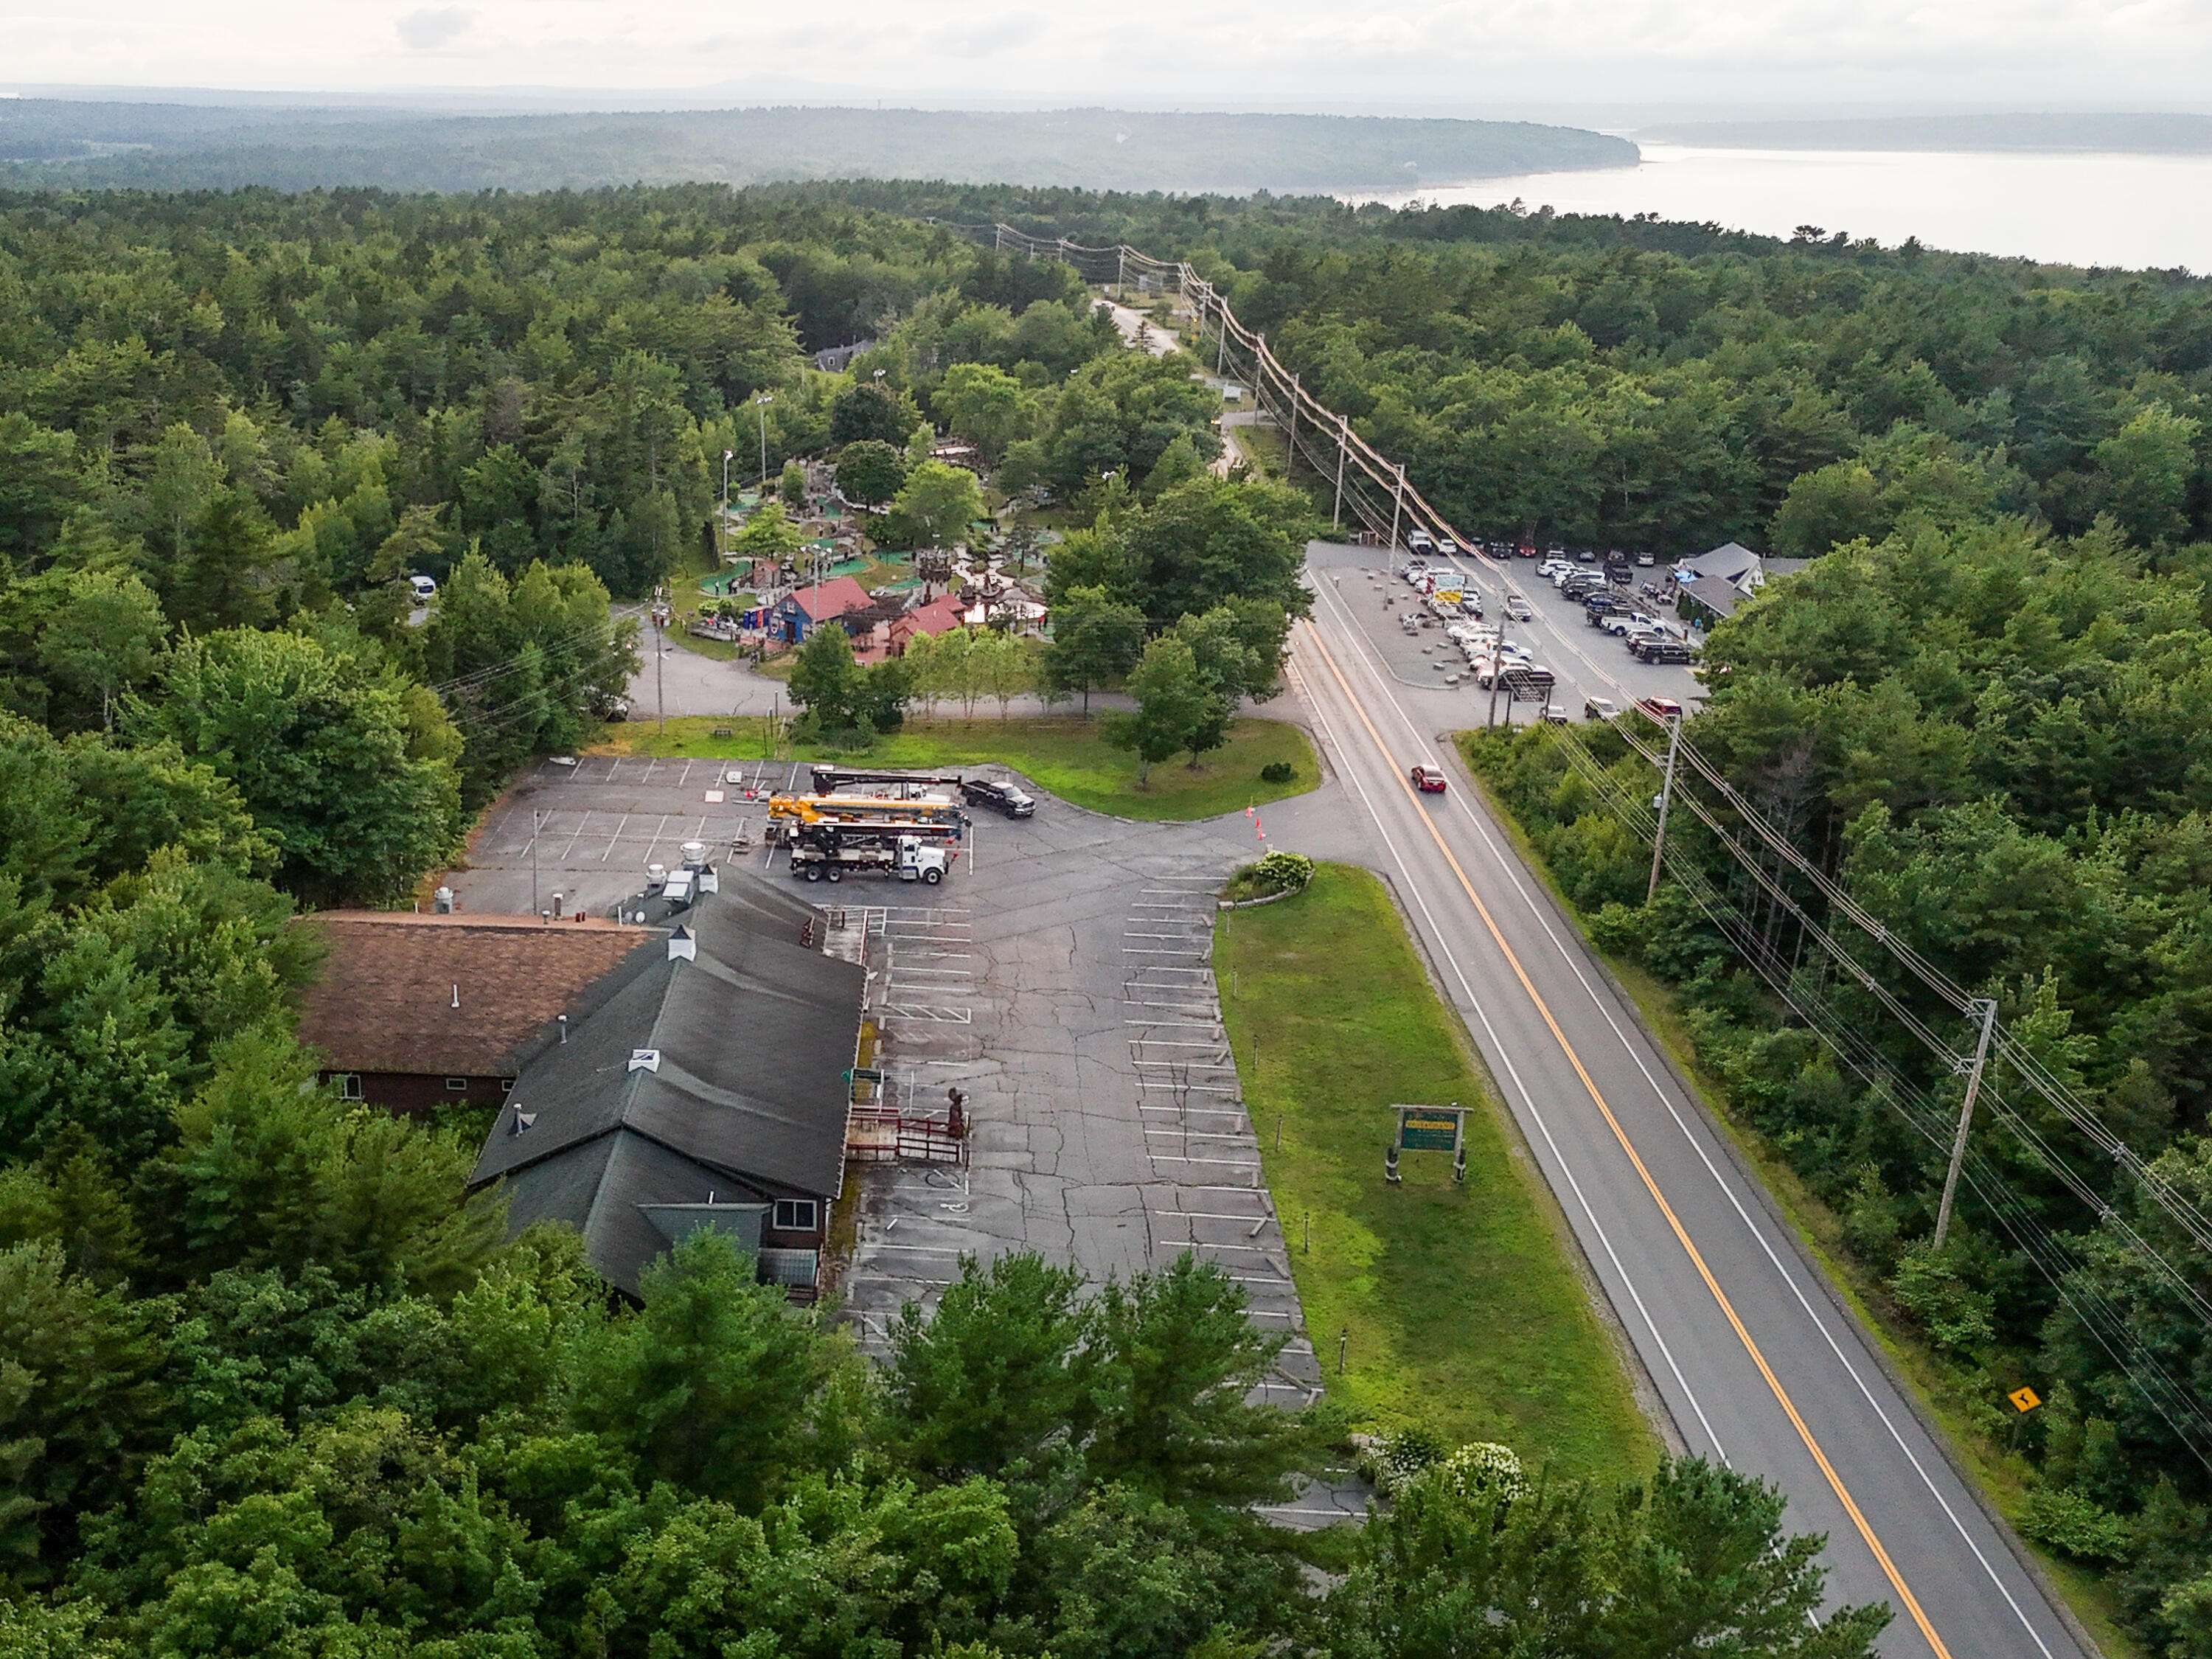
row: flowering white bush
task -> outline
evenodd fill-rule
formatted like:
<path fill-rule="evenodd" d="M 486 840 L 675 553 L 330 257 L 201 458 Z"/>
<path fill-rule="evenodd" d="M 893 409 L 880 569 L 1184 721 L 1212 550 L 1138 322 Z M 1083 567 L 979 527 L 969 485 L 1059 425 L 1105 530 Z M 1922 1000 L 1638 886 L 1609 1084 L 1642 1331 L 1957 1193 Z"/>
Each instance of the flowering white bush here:
<path fill-rule="evenodd" d="M 1393 1431 L 1371 1444 L 1359 1463 L 1361 1471 L 1383 1498 L 1392 1497 L 1403 1489 L 1408 1482 L 1437 1463 L 1444 1455 L 1441 1442 L 1425 1430 L 1416 1427 Z"/>
<path fill-rule="evenodd" d="M 1463 1498 L 1493 1495 L 1515 1496 L 1525 1490 L 1526 1483 L 1521 1460 L 1510 1448 L 1493 1443 L 1472 1443 L 1460 1448 L 1436 1465 L 1429 1478 Z"/>

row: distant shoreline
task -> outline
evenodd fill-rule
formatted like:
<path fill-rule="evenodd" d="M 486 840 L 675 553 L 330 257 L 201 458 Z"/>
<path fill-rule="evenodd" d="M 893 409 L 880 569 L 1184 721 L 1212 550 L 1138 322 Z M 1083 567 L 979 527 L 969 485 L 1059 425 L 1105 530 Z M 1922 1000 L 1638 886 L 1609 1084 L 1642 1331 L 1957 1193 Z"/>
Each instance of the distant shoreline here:
<path fill-rule="evenodd" d="M 2212 154 L 2212 116 L 2189 114 L 2058 114 L 2053 113 L 1778 121 L 1667 122 L 1635 129 L 1638 140 L 1705 149 L 1982 154 L 2200 155 Z"/>

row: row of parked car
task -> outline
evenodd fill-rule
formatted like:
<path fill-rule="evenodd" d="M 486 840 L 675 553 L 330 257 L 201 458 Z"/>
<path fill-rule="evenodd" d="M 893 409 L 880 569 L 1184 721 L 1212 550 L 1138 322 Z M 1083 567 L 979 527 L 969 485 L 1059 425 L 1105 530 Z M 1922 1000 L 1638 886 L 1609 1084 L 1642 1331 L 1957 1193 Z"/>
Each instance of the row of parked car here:
<path fill-rule="evenodd" d="M 1560 544 L 1540 549 L 1533 540 L 1496 540 L 1472 541 L 1463 545 L 1450 537 L 1433 537 L 1427 531 L 1417 528 L 1407 533 L 1406 543 L 1408 552 L 1417 558 L 1451 559 L 1464 552 L 1477 553 L 1500 562 L 1514 557 L 1563 559 L 1581 564 L 1626 570 L 1652 568 L 1656 561 L 1650 552 L 1580 548 L 1571 550 Z"/>
<path fill-rule="evenodd" d="M 1556 557 L 1539 565 L 1539 574 L 1552 580 L 1560 592 L 1582 602 L 1587 623 L 1620 638 L 1632 654 L 1646 663 L 1688 664 L 1697 659 L 1694 649 L 1674 629 L 1613 589 L 1613 585 L 1605 577 Z"/>

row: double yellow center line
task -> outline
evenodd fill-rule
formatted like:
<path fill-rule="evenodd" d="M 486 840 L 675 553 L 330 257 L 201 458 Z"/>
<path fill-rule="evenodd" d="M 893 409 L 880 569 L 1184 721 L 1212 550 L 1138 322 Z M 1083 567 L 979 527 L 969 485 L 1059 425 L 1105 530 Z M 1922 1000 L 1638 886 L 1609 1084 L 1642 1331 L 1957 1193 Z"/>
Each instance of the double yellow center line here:
<path fill-rule="evenodd" d="M 1495 945 L 1545 1024 L 1705 1285 L 1881 1570 L 1900 1602 L 1938 1659 L 1951 1659 L 1949 1650 L 1703 1257 L 1607 1102 L 1409 781 L 1407 775 L 1376 728 L 1314 624 L 1307 623 L 1309 635 L 1318 654 L 1459 883 Z"/>

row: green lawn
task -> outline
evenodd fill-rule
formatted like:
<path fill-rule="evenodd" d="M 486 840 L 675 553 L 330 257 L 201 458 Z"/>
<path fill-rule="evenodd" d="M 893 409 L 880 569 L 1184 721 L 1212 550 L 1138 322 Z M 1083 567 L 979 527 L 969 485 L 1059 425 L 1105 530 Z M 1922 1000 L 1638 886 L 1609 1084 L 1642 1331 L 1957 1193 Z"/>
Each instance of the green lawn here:
<path fill-rule="evenodd" d="M 1303 1304 L 1331 1395 L 1376 1427 L 1422 1424 L 1449 1443 L 1493 1439 L 1560 1472 L 1617 1480 L 1649 1474 L 1661 1447 L 1638 1407 L 1624 1366 L 1570 1257 L 1565 1227 L 1451 1014 L 1433 990 L 1385 889 L 1366 872 L 1324 864 L 1301 896 L 1217 920 L 1215 959 L 1224 1017 Z M 1454 1187 L 1447 1153 L 1406 1152 L 1398 1188 L 1382 1179 L 1391 1103 L 1468 1104 L 1466 1186 Z M 1347 1370 L 1335 1375 L 1338 1334 L 1350 1330 Z M 1310 1214 L 1312 1251 L 1303 1249 Z"/>
<path fill-rule="evenodd" d="M 1040 718 L 909 720 L 902 731 L 880 738 L 865 757 L 883 766 L 921 768 L 1003 763 L 1075 805 L 1130 818 L 1159 820 L 1203 818 L 1310 791 L 1319 783 L 1319 766 L 1303 730 L 1287 723 L 1251 718 L 1235 721 L 1229 743 L 1194 770 L 1178 759 L 1152 768 L 1148 783 L 1139 786 L 1134 757 L 1106 743 L 1102 720 L 1059 716 Z M 648 720 L 609 727 L 603 752 L 757 759 L 769 754 L 766 720 L 704 716 L 672 719 L 663 737 Z M 1293 775 L 1285 782 L 1267 782 L 1259 776 L 1262 768 L 1279 760 L 1290 763 Z M 732 733 L 726 738 L 712 735 L 724 727 Z"/>

